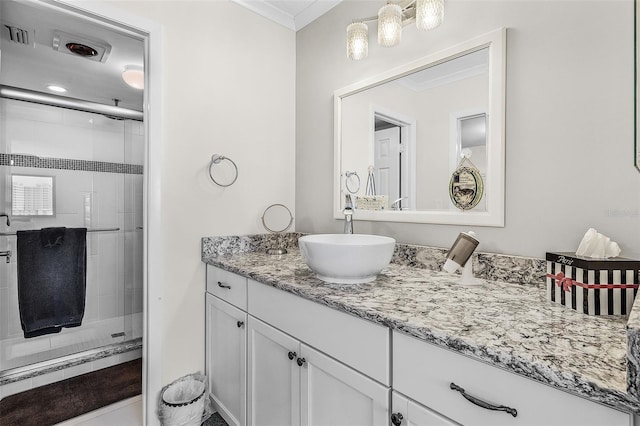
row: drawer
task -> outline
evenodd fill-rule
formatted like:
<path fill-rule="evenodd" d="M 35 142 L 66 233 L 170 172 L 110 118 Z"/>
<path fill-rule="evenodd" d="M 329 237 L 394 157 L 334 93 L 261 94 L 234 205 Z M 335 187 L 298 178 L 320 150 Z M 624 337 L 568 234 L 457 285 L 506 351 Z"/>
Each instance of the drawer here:
<path fill-rule="evenodd" d="M 207 264 L 206 273 L 206 288 L 208 292 L 245 311 L 247 310 L 247 279 L 238 275 Z"/>
<path fill-rule="evenodd" d="M 388 328 L 302 298 L 293 294 L 248 279 L 249 293 L 248 298 L 250 315 L 256 317 L 301 341 L 329 355 L 385 385 L 390 386 L 390 333 Z"/>
<path fill-rule="evenodd" d="M 393 336 L 393 388 L 420 403 L 457 422 L 467 425 L 564 425 L 630 425 L 630 415 L 604 406 L 470 358 L 394 331 Z M 473 404 L 465 399 L 462 394 L 450 388 L 451 382 L 463 388 L 467 394 L 492 404 L 517 409 L 517 417 L 502 411 L 491 411 Z"/>

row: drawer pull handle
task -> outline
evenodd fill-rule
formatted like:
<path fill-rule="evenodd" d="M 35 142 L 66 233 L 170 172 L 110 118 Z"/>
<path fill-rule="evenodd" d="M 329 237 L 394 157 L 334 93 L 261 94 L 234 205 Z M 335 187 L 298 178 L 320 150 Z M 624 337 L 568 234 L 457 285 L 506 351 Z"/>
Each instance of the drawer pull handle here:
<path fill-rule="evenodd" d="M 306 363 L 306 359 L 304 358 L 297 358 L 297 362 L 298 366 L 302 366 Z"/>
<path fill-rule="evenodd" d="M 231 286 L 230 285 L 226 285 L 219 281 L 217 283 L 220 288 L 231 289 Z"/>
<path fill-rule="evenodd" d="M 292 360 L 297 356 L 296 352 L 289 351 L 288 354 L 289 361 L 290 360 Z"/>
<path fill-rule="evenodd" d="M 403 416 L 402 414 L 398 412 L 399 413 L 393 413 L 391 416 L 391 421 L 394 426 L 401 426 L 403 420 Z"/>
<path fill-rule="evenodd" d="M 450 389 L 458 392 L 466 399 L 470 402 L 480 407 L 490 410 L 499 411 L 503 411 L 510 414 L 514 417 L 518 416 L 517 415 L 517 410 L 506 406 L 494 405 L 481 400 L 477 398 L 467 394 L 464 389 L 452 382 L 450 385 Z"/>
<path fill-rule="evenodd" d="M 244 322 L 242 321 L 237 321 L 237 327 L 240 328 L 244 326 Z"/>

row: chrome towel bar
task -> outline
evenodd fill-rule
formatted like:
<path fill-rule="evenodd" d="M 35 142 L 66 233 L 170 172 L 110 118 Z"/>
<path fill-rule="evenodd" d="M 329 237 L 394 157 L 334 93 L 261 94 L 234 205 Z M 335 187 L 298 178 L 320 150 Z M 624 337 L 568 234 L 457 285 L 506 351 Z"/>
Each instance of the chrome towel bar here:
<path fill-rule="evenodd" d="M 118 231 L 121 229 L 119 228 L 96 228 L 94 229 L 87 229 L 87 232 L 109 232 Z M 7 233 L 0 233 L 0 236 L 15 236 L 17 232 L 9 232 Z"/>

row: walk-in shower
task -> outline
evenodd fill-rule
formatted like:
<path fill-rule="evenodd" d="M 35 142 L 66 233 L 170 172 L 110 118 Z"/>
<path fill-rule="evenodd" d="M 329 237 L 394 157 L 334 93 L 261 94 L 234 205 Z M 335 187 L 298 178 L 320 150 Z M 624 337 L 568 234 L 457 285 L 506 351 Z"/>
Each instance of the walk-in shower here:
<path fill-rule="evenodd" d="M 118 120 L 103 115 L 2 98 L 0 104 L 0 211 L 8 214 L 12 225 L 0 224 L 0 249 L 13 253 L 8 263 L 0 262 L 0 384 L 3 377 L 37 377 L 38 373 L 51 373 L 66 365 L 77 366 L 80 359 L 88 354 L 91 361 L 139 347 L 142 330 L 142 184 L 144 140 L 142 123 L 134 120 Z M 87 228 L 87 266 L 85 312 L 81 327 L 64 329 L 59 333 L 27 339 L 23 337 L 18 307 L 16 231 L 61 226 Z M 129 353 L 127 359 L 140 354 Z M 68 357 L 74 354 L 83 354 L 79 357 Z M 87 366 L 75 370 L 87 371 Z"/>
<path fill-rule="evenodd" d="M 51 8 L 51 4 L 7 0 L 0 4 L 2 62 L 0 66 L 0 212 L 8 216 L 0 221 L 0 397 L 140 357 L 142 344 L 143 276 L 143 185 L 145 138 L 142 117 L 142 93 L 106 76 L 112 73 L 118 78 L 124 63 L 142 64 L 143 42 L 139 39 L 128 42 L 128 36 Z M 58 333 L 26 338 L 21 327 L 17 270 L 17 232 L 50 227 L 86 228 L 86 285 L 84 315 L 81 326 L 64 328 Z M 77 35 L 83 35 L 83 41 L 94 43 L 100 54 L 99 60 L 81 57 L 65 46 Z M 68 85 L 69 93 L 63 96 L 46 93 L 45 82 Z"/>

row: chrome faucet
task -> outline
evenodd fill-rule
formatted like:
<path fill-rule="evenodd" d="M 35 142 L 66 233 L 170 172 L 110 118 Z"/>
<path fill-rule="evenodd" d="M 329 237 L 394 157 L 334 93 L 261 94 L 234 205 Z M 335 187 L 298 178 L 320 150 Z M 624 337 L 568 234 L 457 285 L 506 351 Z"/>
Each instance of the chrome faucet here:
<path fill-rule="evenodd" d="M 401 210 L 400 205 L 401 201 L 409 198 L 405 196 L 406 197 L 403 197 L 399 198 L 391 203 L 391 208 L 394 210 Z"/>
<path fill-rule="evenodd" d="M 6 213 L 0 213 L 0 217 L 6 217 L 6 224 L 8 228 L 10 225 L 10 219 L 8 214 Z"/>
<path fill-rule="evenodd" d="M 352 218 L 353 212 L 353 205 L 352 200 L 350 194 L 345 194 L 345 206 L 343 210 L 343 213 L 345 217 L 344 230 L 344 234 L 353 234 L 353 222 Z"/>

